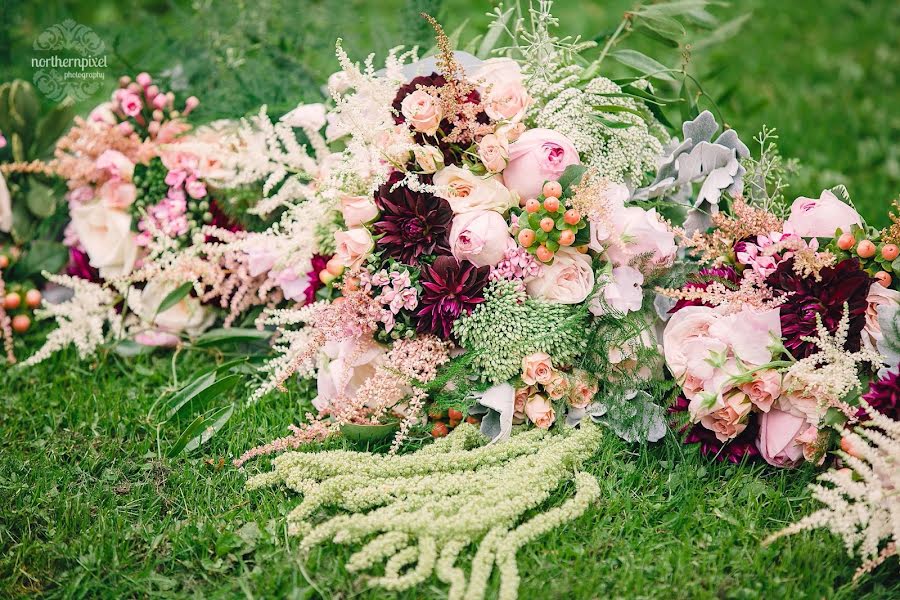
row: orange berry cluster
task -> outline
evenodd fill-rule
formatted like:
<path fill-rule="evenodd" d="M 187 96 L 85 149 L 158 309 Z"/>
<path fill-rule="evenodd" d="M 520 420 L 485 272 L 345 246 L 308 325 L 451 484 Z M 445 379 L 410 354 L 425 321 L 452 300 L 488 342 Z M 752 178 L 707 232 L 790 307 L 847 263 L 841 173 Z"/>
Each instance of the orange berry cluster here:
<path fill-rule="evenodd" d="M 531 198 L 524 203 L 524 211 L 519 217 L 519 231 L 517 237 L 519 244 L 543 263 L 550 263 L 559 249 L 575 244 L 578 232 L 587 226 L 580 213 L 574 209 L 566 210 L 560 199 L 562 195 L 562 188 L 558 181 L 548 181 L 543 186 L 541 198 Z"/>
<path fill-rule="evenodd" d="M 32 320 L 29 313 L 40 305 L 42 297 L 40 290 L 32 288 L 24 292 L 24 294 L 20 291 L 9 291 L 2 299 L 3 307 L 7 313 L 18 312 L 12 316 L 12 328 L 14 332 L 21 334 L 26 332 L 30 327 Z"/>
<path fill-rule="evenodd" d="M 460 424 L 463 420 L 464 414 L 460 411 L 452 408 L 445 411 L 435 408 L 428 412 L 428 415 L 433 422 L 431 433 L 432 437 L 436 438 L 445 437 L 449 432 Z M 464 418 L 467 423 L 477 425 L 481 422 L 477 417 L 469 416 Z"/>
<path fill-rule="evenodd" d="M 885 288 L 889 288 L 893 281 L 892 273 L 900 271 L 900 261 L 897 260 L 900 255 L 900 248 L 894 243 L 880 243 L 864 237 L 858 240 L 857 235 L 862 231 L 842 233 L 838 238 L 836 244 L 839 249 L 859 257 L 866 271 L 873 273 L 874 278 Z"/>

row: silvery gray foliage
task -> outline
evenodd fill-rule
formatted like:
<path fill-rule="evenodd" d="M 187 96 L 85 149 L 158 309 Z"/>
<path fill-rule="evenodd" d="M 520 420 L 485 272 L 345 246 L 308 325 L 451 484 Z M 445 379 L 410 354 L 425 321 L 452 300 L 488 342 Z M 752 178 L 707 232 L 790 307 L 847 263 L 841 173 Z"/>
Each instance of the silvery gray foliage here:
<path fill-rule="evenodd" d="M 750 156 L 750 151 L 733 130 L 726 130 L 713 141 L 711 140 L 720 127 L 711 112 L 703 111 L 695 120 L 684 122 L 682 129 L 684 142 L 676 143 L 659 164 L 656 177 L 649 186 L 636 190 L 632 198 L 637 200 L 684 195 L 685 190 L 690 191 L 691 184 L 702 181 L 684 225 L 688 233 L 710 226 L 709 215 L 717 212 L 720 196 L 724 192 L 734 195 L 743 193 L 743 177 L 746 171 L 739 160 Z"/>
<path fill-rule="evenodd" d="M 877 316 L 879 324 L 884 335 L 882 339 L 877 342 L 877 351 L 885 357 L 885 366 L 879 372 L 879 377 L 884 377 L 887 372 L 897 367 L 900 362 L 900 306 L 896 305 L 884 304 L 878 307 Z"/>
<path fill-rule="evenodd" d="M 408 64 L 402 67 L 402 73 L 408 82 L 418 76 L 429 75 L 435 72 L 439 72 L 437 65 L 437 60 L 435 56 L 430 56 Z M 481 65 L 483 61 L 472 54 L 462 51 L 454 51 L 453 53 L 456 60 L 466 73 L 472 73 Z M 376 72 L 376 75 L 382 76 L 386 73 L 385 68 Z"/>
<path fill-rule="evenodd" d="M 502 383 L 492 387 L 485 391 L 473 395 L 476 401 L 467 411 L 471 416 L 482 416 L 480 432 L 490 439 L 490 443 L 498 442 L 507 439 L 511 434 L 514 409 L 515 389 L 507 383 Z"/>
<path fill-rule="evenodd" d="M 566 418 L 566 426 L 576 426 L 585 416 L 608 427 L 619 437 L 630 443 L 646 441 L 655 442 L 663 438 L 667 431 L 664 408 L 654 403 L 649 393 L 639 390 L 632 390 L 619 400 L 607 400 L 590 404 L 587 408 L 569 408 Z"/>

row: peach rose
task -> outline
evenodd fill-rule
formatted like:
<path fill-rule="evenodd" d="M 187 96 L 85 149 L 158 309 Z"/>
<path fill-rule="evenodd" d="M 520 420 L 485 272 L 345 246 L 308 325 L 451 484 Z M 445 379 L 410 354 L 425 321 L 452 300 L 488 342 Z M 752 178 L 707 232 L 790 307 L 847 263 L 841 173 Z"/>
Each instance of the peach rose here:
<path fill-rule="evenodd" d="M 472 79 L 481 87 L 483 103 L 486 114 L 494 121 L 518 122 L 523 118 L 532 101 L 526 90 L 520 67 L 516 61 L 505 57 L 485 60 L 474 73 Z"/>
<path fill-rule="evenodd" d="M 529 397 L 535 392 L 535 388 L 532 386 L 527 386 L 522 388 L 518 388 L 515 393 L 514 400 L 514 411 L 513 418 L 516 423 L 523 423 L 526 417 L 524 410 L 525 410 L 525 405 Z"/>
<path fill-rule="evenodd" d="M 379 212 L 377 207 L 373 199 L 370 195 L 362 196 L 356 196 L 344 194 L 340 198 L 340 208 L 345 224 L 350 228 L 359 227 L 374 220 L 378 216 Z"/>
<path fill-rule="evenodd" d="M 877 352 L 877 344 L 885 338 L 880 324 L 878 320 L 878 309 L 882 306 L 900 305 L 900 292 L 884 287 L 876 282 L 870 286 L 867 298 L 868 304 L 865 315 L 865 324 L 862 334 L 862 340 L 864 347 Z"/>
<path fill-rule="evenodd" d="M 537 427 L 543 429 L 549 429 L 555 421 L 555 412 L 550 402 L 543 395 L 535 394 L 528 399 L 525 405 L 525 413 L 529 420 Z"/>
<path fill-rule="evenodd" d="M 674 260 L 677 248 L 673 234 L 668 228 L 654 209 L 646 210 L 639 207 L 629 207 L 623 209 L 615 216 L 617 231 L 613 234 L 607 249 L 607 256 L 614 265 L 627 265 L 639 257 L 649 256 L 649 260 L 645 263 L 647 268 L 652 270 L 669 266 Z"/>
<path fill-rule="evenodd" d="M 734 390 L 723 396 L 722 401 L 722 407 L 700 418 L 700 423 L 715 434 L 716 438 L 721 442 L 725 442 L 736 437 L 746 429 L 747 423 L 747 416 L 753 406 L 747 395 L 740 391 Z"/>
<path fill-rule="evenodd" d="M 740 384 L 739 387 L 741 391 L 747 395 L 752 403 L 763 412 L 768 412 L 771 408 L 773 403 L 781 395 L 781 385 L 782 377 L 780 373 L 773 369 L 765 369 L 754 372 L 752 381 Z"/>
<path fill-rule="evenodd" d="M 366 229 L 361 227 L 351 229 L 347 231 L 335 231 L 336 255 L 343 265 L 350 268 L 360 265 L 372 250 L 375 244 L 370 232 Z"/>
<path fill-rule="evenodd" d="M 850 230 L 852 225 L 862 225 L 862 219 L 855 209 L 835 196 L 831 191 L 824 190 L 818 199 L 799 197 L 792 204 L 790 217 L 786 220 L 787 225 L 791 226 L 796 234 L 805 237 L 833 237 L 839 228 L 846 232 Z"/>
<path fill-rule="evenodd" d="M 503 174 L 505 185 L 522 198 L 532 198 L 540 195 L 544 183 L 549 180 L 558 180 L 568 166 L 580 163 L 579 155 L 573 143 L 564 135 L 549 129 L 536 128 L 525 131 L 509 148 L 509 162 Z"/>
<path fill-rule="evenodd" d="M 556 372 L 552 365 L 551 358 L 548 354 L 541 352 L 537 352 L 524 357 L 522 361 L 522 381 L 528 385 L 534 385 L 538 384 L 545 385 L 551 382 Z"/>
<path fill-rule="evenodd" d="M 401 103 L 401 112 L 407 123 L 417 131 L 429 135 L 434 135 L 437 131 L 443 116 L 440 101 L 424 90 L 416 90 L 405 97 Z"/>
<path fill-rule="evenodd" d="M 489 210 L 467 212 L 456 215 L 453 219 L 449 239 L 452 255 L 461 261 L 467 260 L 479 267 L 486 266 L 494 266 L 502 260 L 507 249 L 514 248 L 515 243 L 509 233 L 507 221 L 499 213 Z"/>
<path fill-rule="evenodd" d="M 413 148 L 413 153 L 416 161 L 421 170 L 425 173 L 433 173 L 444 167 L 444 158 L 442 152 L 436 147 L 429 145 L 418 145 Z"/>
<path fill-rule="evenodd" d="M 574 408 L 585 408 L 591 403 L 598 392 L 599 386 L 595 379 L 588 373 L 582 370 L 575 370 L 570 381 L 568 404 Z"/>
<path fill-rule="evenodd" d="M 762 413 L 759 417 L 760 426 L 756 442 L 757 447 L 765 461 L 773 466 L 791 468 L 796 466 L 802 461 L 804 454 L 803 443 L 797 441 L 811 426 L 801 417 L 774 408 L 767 413 Z"/>
<path fill-rule="evenodd" d="M 506 167 L 508 156 L 508 143 L 505 139 L 493 134 L 489 134 L 484 136 L 478 144 L 478 155 L 488 172 L 494 173 L 498 173 Z"/>
<path fill-rule="evenodd" d="M 543 386 L 545 390 L 551 399 L 555 400 L 559 400 L 568 394 L 570 387 L 568 377 L 562 373 L 556 373 L 548 383 Z"/>
<path fill-rule="evenodd" d="M 541 274 L 533 280 L 527 283 L 527 292 L 533 297 L 542 299 L 553 303 L 568 304 L 576 304 L 584 301 L 593 290 L 595 279 L 592 263 L 590 257 L 571 248 L 562 247 L 556 254 L 551 264 L 543 266 Z"/>
<path fill-rule="evenodd" d="M 478 210 L 491 210 L 501 213 L 505 212 L 517 203 L 509 190 L 503 185 L 499 176 L 479 176 L 466 169 L 455 166 L 447 166 L 439 171 L 434 175 L 433 184 L 439 188 L 436 195 L 447 200 L 455 214 Z"/>

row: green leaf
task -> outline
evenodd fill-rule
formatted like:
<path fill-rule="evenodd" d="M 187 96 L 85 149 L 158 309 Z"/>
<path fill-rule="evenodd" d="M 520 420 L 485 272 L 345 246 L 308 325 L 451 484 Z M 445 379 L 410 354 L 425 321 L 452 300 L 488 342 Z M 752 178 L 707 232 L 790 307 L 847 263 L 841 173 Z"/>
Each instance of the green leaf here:
<path fill-rule="evenodd" d="M 563 189 L 564 193 L 568 193 L 571 187 L 579 183 L 587 169 L 584 165 L 578 164 L 576 165 L 569 165 L 560 177 L 558 181 Z"/>
<path fill-rule="evenodd" d="M 509 8 L 498 18 L 493 21 L 489 27 L 475 54 L 480 59 L 487 59 L 496 45 L 500 37 L 505 31 L 505 26 L 508 21 L 514 12 L 514 8 Z"/>
<path fill-rule="evenodd" d="M 202 391 L 209 388 L 216 380 L 217 372 L 213 369 L 199 374 L 172 396 L 166 404 L 167 408 L 166 413 L 167 417 L 171 417 L 178 413 L 182 408 Z"/>
<path fill-rule="evenodd" d="M 628 107 L 616 105 L 596 105 L 592 107 L 596 111 L 604 113 L 618 113 L 625 112 L 633 114 L 644 119 L 645 114 L 636 109 Z"/>
<path fill-rule="evenodd" d="M 152 352 L 153 348 L 149 346 L 141 344 L 129 339 L 122 339 L 115 343 L 112 350 L 117 354 L 124 357 L 129 358 Z"/>
<path fill-rule="evenodd" d="M 28 190 L 26 197 L 26 204 L 31 213 L 40 218 L 48 218 L 54 214 L 56 210 L 56 199 L 54 190 L 50 187 L 40 183 L 32 178 Z"/>
<path fill-rule="evenodd" d="M 634 14 L 643 17 L 669 17 L 686 15 L 694 11 L 703 9 L 710 4 L 709 0 L 671 0 L 673 1 L 660 3 L 651 5 L 641 6 L 634 11 Z"/>
<path fill-rule="evenodd" d="M 182 433 L 167 453 L 168 457 L 173 458 L 183 452 L 189 453 L 198 448 L 210 439 L 227 423 L 234 411 L 234 403 L 212 410 L 205 414 L 197 417 Z"/>
<path fill-rule="evenodd" d="M 54 273 L 58 272 L 68 262 L 68 250 L 63 244 L 46 240 L 33 240 L 27 247 L 21 258 L 14 266 L 16 279 L 28 278 L 38 275 L 43 271 Z"/>
<path fill-rule="evenodd" d="M 656 34 L 660 40 L 675 42 L 677 47 L 677 40 L 685 36 L 686 30 L 678 21 L 671 17 L 662 15 L 648 15 L 639 15 L 635 20 L 637 25 L 647 29 Z"/>
<path fill-rule="evenodd" d="M 40 158 L 48 153 L 58 139 L 72 123 L 74 102 L 71 98 L 67 97 L 61 102 L 55 105 L 53 109 L 40 121 L 34 143 L 33 152 L 34 158 Z"/>
<path fill-rule="evenodd" d="M 693 50 L 699 50 L 706 47 L 720 44 L 727 41 L 736 36 L 743 26 L 749 19 L 751 15 L 748 13 L 726 22 L 711 32 L 706 36 L 692 43 Z"/>
<path fill-rule="evenodd" d="M 208 331 L 197 338 L 192 344 L 196 346 L 206 346 L 226 342 L 234 342 L 260 340 L 268 340 L 271 336 L 273 332 L 266 330 L 259 330 L 251 328 L 216 328 Z"/>
<path fill-rule="evenodd" d="M 187 296 L 193 288 L 193 282 L 185 282 L 164 297 L 157 309 L 156 314 L 160 314 L 171 308 L 180 302 L 183 298 Z"/>
<path fill-rule="evenodd" d="M 635 125 L 632 123 L 619 121 L 615 121 L 602 117 L 599 115 L 593 115 L 595 119 L 607 127 L 614 129 L 620 129 L 629 128 Z"/>
<path fill-rule="evenodd" d="M 610 57 L 627 66 L 649 77 L 653 77 L 665 81 L 675 82 L 675 79 L 669 74 L 673 70 L 640 52 L 629 49 L 621 49 L 609 53 Z"/>

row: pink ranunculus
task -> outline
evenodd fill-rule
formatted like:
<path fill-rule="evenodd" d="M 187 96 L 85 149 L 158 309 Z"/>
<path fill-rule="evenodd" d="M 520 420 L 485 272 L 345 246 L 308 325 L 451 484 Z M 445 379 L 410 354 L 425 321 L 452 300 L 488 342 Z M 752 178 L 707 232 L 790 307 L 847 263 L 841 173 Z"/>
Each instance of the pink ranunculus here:
<path fill-rule="evenodd" d="M 880 324 L 878 320 L 878 311 L 879 307 L 896 305 L 900 304 L 900 292 L 892 289 L 886 288 L 876 282 L 870 286 L 867 298 L 868 305 L 866 311 L 865 325 L 861 335 L 863 344 L 867 348 L 871 350 L 877 351 L 877 344 L 885 338 Z"/>
<path fill-rule="evenodd" d="M 354 196 L 345 194 L 340 197 L 340 209 L 346 225 L 351 228 L 358 227 L 363 225 L 372 221 L 378 216 L 379 212 L 377 207 L 371 195 L 361 196 Z"/>
<path fill-rule="evenodd" d="M 537 197 L 541 192 L 544 183 L 549 180 L 558 180 L 568 166 L 580 163 L 579 155 L 573 143 L 567 137 L 553 130 L 538 128 L 525 131 L 516 142 L 510 145 L 508 165 L 503 173 L 504 182 L 509 189 L 517 193 L 524 199 Z"/>
<path fill-rule="evenodd" d="M 426 91 L 419 89 L 406 96 L 401 103 L 401 112 L 407 123 L 417 131 L 429 135 L 434 135 L 439 127 L 443 114 L 440 101 Z"/>
<path fill-rule="evenodd" d="M 353 268 L 361 264 L 374 247 L 374 241 L 370 233 L 367 229 L 359 227 L 351 229 L 347 231 L 339 231 L 335 232 L 336 251 L 335 255 L 345 267 Z"/>
<path fill-rule="evenodd" d="M 747 426 L 747 417 L 753 405 L 747 395 L 739 390 L 733 390 L 723 395 L 722 407 L 700 418 L 700 423 L 706 428 L 713 432 L 720 443 L 733 439 L 742 433 Z"/>
<path fill-rule="evenodd" d="M 592 300 L 589 308 L 592 313 L 599 316 L 606 313 L 609 308 L 622 314 L 640 310 L 643 299 L 643 287 L 644 277 L 640 271 L 629 266 L 619 266 L 614 268 L 609 276 L 609 280 Z"/>
<path fill-rule="evenodd" d="M 95 163 L 96 169 L 105 173 L 111 178 L 117 178 L 129 182 L 132 178 L 135 164 L 119 151 L 107 149 L 97 159 Z"/>
<path fill-rule="evenodd" d="M 645 262 L 646 269 L 653 270 L 669 266 L 674 260 L 677 250 L 673 233 L 660 218 L 655 209 L 645 210 L 639 207 L 629 207 L 622 210 L 617 217 L 617 230 L 610 241 L 607 250 L 607 256 L 614 265 L 626 265 L 639 257 L 650 256 L 649 260 Z"/>
<path fill-rule="evenodd" d="M 551 404 L 547 398 L 540 394 L 535 394 L 528 399 L 525 405 L 525 413 L 529 420 L 537 427 L 543 429 L 549 429 L 555 421 L 555 412 Z"/>
<path fill-rule="evenodd" d="M 824 190 L 818 199 L 800 197 L 795 200 L 791 207 L 791 213 L 786 223 L 791 226 L 796 234 L 805 237 L 833 237 L 839 228 L 845 232 L 850 230 L 852 225 L 862 225 L 862 219 L 855 209 L 835 196 L 831 191 Z"/>
<path fill-rule="evenodd" d="M 452 254 L 460 261 L 467 260 L 479 267 L 488 266 L 493 266 L 502 261 L 507 250 L 515 247 L 515 243 L 509 233 L 507 222 L 499 213 L 489 210 L 458 213 L 453 219 L 449 241 Z"/>
<path fill-rule="evenodd" d="M 726 342 L 732 349 L 736 357 L 745 362 L 756 365 L 761 365 L 772 361 L 772 353 L 769 348 L 774 341 L 781 341 L 781 329 L 780 310 L 776 308 L 760 311 L 745 307 L 741 311 L 722 316 L 710 328 L 710 334 Z"/>
<path fill-rule="evenodd" d="M 773 408 L 767 413 L 759 414 L 760 425 L 756 443 L 763 459 L 770 464 L 777 467 L 794 468 L 802 462 L 804 454 L 803 443 L 797 441 L 811 426 L 802 417 L 798 417 L 787 412 Z"/>
<path fill-rule="evenodd" d="M 361 338 L 351 337 L 339 342 L 329 342 L 325 345 L 324 352 L 328 360 L 327 364 L 319 368 L 317 380 L 317 395 L 312 404 L 320 411 L 329 409 L 333 401 L 343 398 L 353 398 L 362 383 L 375 374 L 377 367 L 383 364 L 387 349 L 370 338 Z M 397 398 L 397 402 L 403 399 Z"/>
<path fill-rule="evenodd" d="M 591 258 L 571 248 L 561 247 L 556 254 L 551 264 L 543 266 L 541 274 L 526 285 L 529 295 L 552 303 L 569 304 L 577 304 L 584 301 L 593 290 L 595 279 Z"/>
<path fill-rule="evenodd" d="M 768 412 L 771 408 L 776 399 L 778 399 L 781 393 L 782 376 L 779 372 L 773 369 L 762 369 L 753 373 L 753 379 L 749 382 L 743 383 L 738 386 L 742 392 L 746 394 L 755 407 L 764 412 Z"/>
<path fill-rule="evenodd" d="M 126 209 L 135 201 L 137 193 L 136 187 L 131 183 L 117 179 L 111 179 L 102 185 L 98 192 L 101 200 L 107 207 L 122 210 Z"/>
<path fill-rule="evenodd" d="M 134 117 L 140 114 L 143 105 L 139 96 L 131 91 L 124 91 L 119 97 L 119 106 L 124 114 L 130 117 Z"/>
<path fill-rule="evenodd" d="M 483 137 L 478 144 L 478 155 L 488 172 L 494 173 L 498 173 L 506 167 L 509 154 L 508 144 L 506 140 L 493 134 L 488 134 Z"/>
<path fill-rule="evenodd" d="M 545 385 L 551 381 L 557 372 L 553 367 L 550 355 L 543 352 L 537 352 L 524 357 L 522 361 L 522 381 L 528 385 L 534 385 L 538 384 Z"/>

